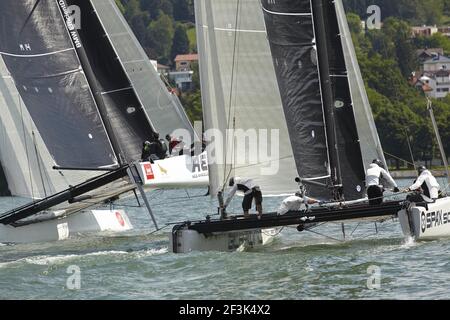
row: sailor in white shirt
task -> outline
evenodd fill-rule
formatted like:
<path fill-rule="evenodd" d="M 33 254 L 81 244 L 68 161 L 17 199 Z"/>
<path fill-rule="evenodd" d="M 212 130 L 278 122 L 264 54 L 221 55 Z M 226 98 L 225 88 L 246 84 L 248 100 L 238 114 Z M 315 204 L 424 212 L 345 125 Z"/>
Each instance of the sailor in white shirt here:
<path fill-rule="evenodd" d="M 425 166 L 420 166 L 418 169 L 419 176 L 413 185 L 406 189 L 406 192 L 413 191 L 420 191 L 420 194 L 416 194 L 408 196 L 408 200 L 412 202 L 428 202 L 430 203 L 434 201 L 439 198 L 439 194 L 440 186 L 435 177 L 431 173 Z"/>
<path fill-rule="evenodd" d="M 366 184 L 369 201 L 370 205 L 380 205 L 383 201 L 384 186 L 382 185 L 382 181 L 386 181 L 390 186 L 394 188 L 393 191 L 398 192 L 400 191 L 396 183 L 389 173 L 384 169 L 384 165 L 382 161 L 375 159 L 369 167 L 366 173 Z"/>
<path fill-rule="evenodd" d="M 257 212 L 258 210 L 258 217 L 261 218 L 262 214 L 262 193 L 258 185 L 256 185 L 252 179 L 235 177 L 231 177 L 229 181 L 229 186 L 232 187 L 224 204 L 224 211 L 230 203 L 235 194 L 238 190 L 244 193 L 244 198 L 242 204 L 243 209 L 245 217 L 249 217 L 249 212 L 254 198 Z"/>
<path fill-rule="evenodd" d="M 300 211 L 303 204 L 307 205 L 312 204 L 314 204 L 320 202 L 316 200 L 308 197 L 304 194 L 304 190 L 301 191 L 303 192 L 298 192 L 293 196 L 291 196 L 283 200 L 277 212 L 278 215 L 283 215 L 289 212 L 296 211 Z"/>

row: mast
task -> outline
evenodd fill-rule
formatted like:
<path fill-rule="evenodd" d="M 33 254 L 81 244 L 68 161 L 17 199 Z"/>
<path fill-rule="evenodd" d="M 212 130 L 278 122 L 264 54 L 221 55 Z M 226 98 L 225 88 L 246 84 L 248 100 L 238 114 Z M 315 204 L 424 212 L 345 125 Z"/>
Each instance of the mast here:
<path fill-rule="evenodd" d="M 427 108 L 430 114 L 430 115 L 432 122 L 433 127 L 439 147 L 444 166 L 445 166 L 446 173 L 448 182 L 450 185 L 450 172 L 449 170 L 447 158 L 445 152 L 440 135 L 436 120 L 435 118 L 431 100 L 428 96 L 427 99 Z"/>
<path fill-rule="evenodd" d="M 331 83 L 329 60 L 327 44 L 326 40 L 327 36 L 326 32 L 324 10 L 323 0 L 311 0 L 312 7 L 314 30 L 318 56 L 318 65 L 320 77 L 320 83 L 322 91 L 322 96 L 325 113 L 324 111 L 326 130 L 326 134 L 328 142 L 328 150 L 330 159 L 331 181 L 330 189 L 331 187 L 332 189 L 334 197 L 338 200 L 342 198 L 342 179 L 340 165 L 335 117 L 333 93 Z"/>
<path fill-rule="evenodd" d="M 117 160 L 120 166 L 126 164 L 126 160 L 122 151 L 120 145 L 108 118 L 106 107 L 101 95 L 101 91 L 97 85 L 97 81 L 91 66 L 90 65 L 86 52 L 81 42 L 78 32 L 70 20 L 71 18 L 70 14 L 67 9 L 67 5 L 66 0 L 56 0 L 61 13 L 61 18 L 62 18 L 74 48 L 80 61 L 89 85 L 91 88 L 93 96 L 106 131 L 110 139 L 113 150 L 117 157 Z"/>

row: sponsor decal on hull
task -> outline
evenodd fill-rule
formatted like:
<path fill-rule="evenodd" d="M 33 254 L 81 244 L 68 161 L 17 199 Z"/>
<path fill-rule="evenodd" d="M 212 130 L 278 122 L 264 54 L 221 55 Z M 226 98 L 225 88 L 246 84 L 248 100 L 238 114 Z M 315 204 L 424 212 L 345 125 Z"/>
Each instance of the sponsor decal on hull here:
<path fill-rule="evenodd" d="M 443 210 L 437 210 L 439 211 L 429 212 L 428 213 L 424 212 L 421 215 L 421 229 L 422 233 L 424 233 L 429 229 L 430 229 L 445 225 L 450 224 L 450 213 L 448 212 L 443 212 Z"/>
<path fill-rule="evenodd" d="M 208 170 L 208 165 L 207 154 L 203 153 L 200 155 L 192 157 L 192 171 L 191 169 L 192 174 L 192 178 L 195 179 L 202 177 L 208 176 L 209 175 Z"/>
<path fill-rule="evenodd" d="M 147 180 L 153 180 L 155 177 L 150 163 L 145 163 L 144 165 L 143 163 L 144 170 L 146 177 Z"/>

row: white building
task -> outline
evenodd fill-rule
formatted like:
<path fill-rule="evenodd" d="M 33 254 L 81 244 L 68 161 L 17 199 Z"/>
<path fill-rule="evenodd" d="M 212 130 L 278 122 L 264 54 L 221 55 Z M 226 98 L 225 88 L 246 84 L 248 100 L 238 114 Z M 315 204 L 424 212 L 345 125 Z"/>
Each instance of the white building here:
<path fill-rule="evenodd" d="M 174 81 L 176 84 L 177 88 L 183 91 L 190 90 L 192 85 L 192 77 L 194 73 L 194 71 L 188 70 L 184 71 L 173 71 L 169 73 L 169 75 L 170 79 Z"/>
<path fill-rule="evenodd" d="M 450 90 L 450 68 L 447 70 L 441 70 L 436 73 L 434 77 L 435 85 L 432 95 L 435 98 L 443 98 L 447 96 L 449 94 Z"/>
<path fill-rule="evenodd" d="M 440 70 L 450 70 L 450 59 L 444 56 L 440 55 L 437 56 L 424 62 L 424 72 L 437 72 Z"/>
<path fill-rule="evenodd" d="M 449 94 L 450 90 L 450 70 L 440 70 L 432 74 L 425 75 L 420 78 L 415 85 L 419 89 L 420 89 L 428 96 L 435 98 L 445 98 Z"/>

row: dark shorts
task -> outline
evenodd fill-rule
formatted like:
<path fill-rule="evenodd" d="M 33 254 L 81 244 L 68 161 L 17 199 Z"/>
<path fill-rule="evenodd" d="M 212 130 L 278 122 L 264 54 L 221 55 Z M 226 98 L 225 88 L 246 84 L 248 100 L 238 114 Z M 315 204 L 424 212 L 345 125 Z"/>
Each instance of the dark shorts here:
<path fill-rule="evenodd" d="M 379 186 L 374 185 L 368 187 L 367 192 L 369 200 L 369 204 L 372 205 L 379 205 L 383 203 L 383 188 Z"/>
<path fill-rule="evenodd" d="M 255 200 L 255 205 L 261 205 L 263 200 L 261 190 L 260 192 L 259 188 L 253 188 L 251 193 L 245 195 L 243 200 L 242 205 L 244 211 L 249 211 L 251 208 L 252 202 L 254 198 Z"/>

